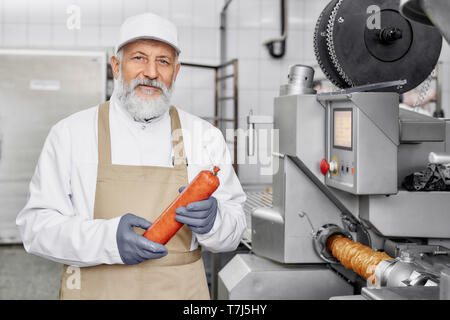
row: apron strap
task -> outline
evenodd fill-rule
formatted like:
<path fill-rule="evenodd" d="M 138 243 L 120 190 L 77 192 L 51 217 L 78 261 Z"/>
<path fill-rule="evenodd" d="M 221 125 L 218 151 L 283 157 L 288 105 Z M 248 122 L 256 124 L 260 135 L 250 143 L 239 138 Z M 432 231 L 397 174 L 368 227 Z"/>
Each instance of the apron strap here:
<path fill-rule="evenodd" d="M 98 158 L 99 164 L 104 165 L 112 165 L 111 154 L 111 141 L 110 137 L 109 114 L 109 101 L 107 101 L 100 105 L 98 113 Z"/>
<path fill-rule="evenodd" d="M 183 138 L 179 116 L 177 109 L 173 106 L 171 106 L 169 111 L 171 119 L 171 136 L 173 148 L 174 160 L 174 167 L 183 167 L 187 165 L 184 145 Z"/>
<path fill-rule="evenodd" d="M 109 121 L 109 100 L 99 106 L 98 117 L 98 158 L 99 164 L 106 165 L 112 165 L 111 150 L 110 128 Z M 169 112 L 171 120 L 171 135 L 174 157 L 174 167 L 183 167 L 187 164 L 184 145 L 180 119 L 177 110 L 174 106 L 171 106 Z"/>

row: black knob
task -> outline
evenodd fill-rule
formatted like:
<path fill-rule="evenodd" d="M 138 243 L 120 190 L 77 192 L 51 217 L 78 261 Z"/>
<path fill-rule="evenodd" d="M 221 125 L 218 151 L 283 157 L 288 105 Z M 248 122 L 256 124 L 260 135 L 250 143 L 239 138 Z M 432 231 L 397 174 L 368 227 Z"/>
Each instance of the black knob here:
<path fill-rule="evenodd" d="M 402 33 L 401 29 L 393 27 L 388 27 L 380 30 L 378 30 L 378 37 L 381 42 L 386 43 L 392 42 L 394 41 L 402 38 Z"/>

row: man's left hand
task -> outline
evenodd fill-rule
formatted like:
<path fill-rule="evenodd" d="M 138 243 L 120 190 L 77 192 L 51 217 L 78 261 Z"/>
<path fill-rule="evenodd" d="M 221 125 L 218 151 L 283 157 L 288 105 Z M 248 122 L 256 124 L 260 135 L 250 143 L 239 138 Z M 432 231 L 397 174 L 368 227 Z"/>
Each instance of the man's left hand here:
<path fill-rule="evenodd" d="M 216 217 L 217 211 L 218 206 L 217 201 L 214 197 L 210 197 L 207 199 L 202 201 L 198 201 L 189 203 L 186 207 L 179 207 L 175 210 L 176 214 L 175 219 L 179 222 L 185 224 L 194 232 L 198 234 L 204 234 L 209 232 L 212 228 Z M 185 187 L 181 187 L 178 192 L 181 192 Z"/>

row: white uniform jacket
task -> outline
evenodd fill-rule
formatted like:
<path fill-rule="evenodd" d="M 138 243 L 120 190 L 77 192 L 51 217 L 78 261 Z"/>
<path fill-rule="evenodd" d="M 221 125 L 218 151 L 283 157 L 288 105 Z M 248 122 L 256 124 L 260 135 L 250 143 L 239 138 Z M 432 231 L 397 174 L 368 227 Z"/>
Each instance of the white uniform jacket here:
<path fill-rule="evenodd" d="M 108 220 L 93 219 L 98 157 L 97 136 L 98 106 L 74 114 L 62 120 L 52 127 L 46 140 L 29 187 L 29 198 L 26 205 L 18 215 L 16 221 L 26 251 L 51 260 L 70 265 L 81 266 L 90 266 L 100 264 L 122 264 L 116 241 L 116 233 L 120 217 Z M 218 212 L 212 230 L 206 234 L 192 234 L 191 250 L 197 249 L 199 243 L 205 248 L 213 252 L 231 251 L 236 248 L 246 227 L 246 223 L 242 205 L 246 198 L 245 194 L 233 169 L 229 150 L 221 132 L 209 123 L 178 108 L 181 123 L 188 166 L 188 177 L 190 182 L 202 170 L 206 169 L 211 170 L 214 164 L 222 169 L 219 173 L 220 185 L 213 195 L 218 201 Z M 137 122 L 112 98 L 110 105 L 110 123 L 112 158 L 112 163 L 120 165 L 159 166 L 172 166 L 172 151 L 170 124 L 170 117 L 168 112 L 148 124 Z"/>

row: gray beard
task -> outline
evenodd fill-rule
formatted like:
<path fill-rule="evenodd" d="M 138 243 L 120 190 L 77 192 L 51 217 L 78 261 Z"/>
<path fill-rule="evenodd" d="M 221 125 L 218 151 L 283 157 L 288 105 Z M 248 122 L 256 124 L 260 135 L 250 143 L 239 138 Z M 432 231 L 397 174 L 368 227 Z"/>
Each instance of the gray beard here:
<path fill-rule="evenodd" d="M 137 78 L 132 80 L 128 86 L 124 81 L 120 70 L 118 77 L 114 82 L 114 88 L 113 95 L 126 111 L 132 116 L 135 121 L 146 123 L 164 114 L 170 107 L 170 100 L 174 86 L 173 80 L 170 89 L 169 89 L 162 83 L 155 80 Z M 137 95 L 134 89 L 141 84 L 152 86 L 159 88 L 162 92 L 155 98 L 151 98 L 145 99 Z"/>

